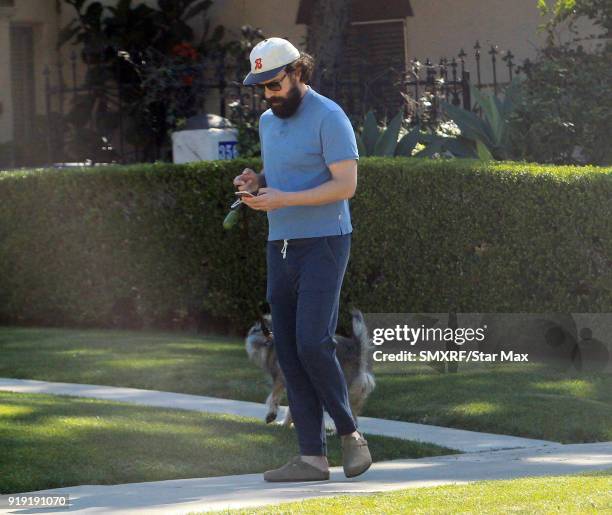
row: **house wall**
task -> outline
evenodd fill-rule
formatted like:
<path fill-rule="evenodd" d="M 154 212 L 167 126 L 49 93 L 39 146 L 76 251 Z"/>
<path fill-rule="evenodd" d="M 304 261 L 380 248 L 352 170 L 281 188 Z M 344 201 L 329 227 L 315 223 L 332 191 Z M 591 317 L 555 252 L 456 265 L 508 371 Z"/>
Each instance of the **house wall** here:
<path fill-rule="evenodd" d="M 282 37 L 288 39 L 299 48 L 305 48 L 306 26 L 295 24 L 299 4 L 299 0 L 263 0 L 259 1 L 247 0 L 216 0 L 209 12 L 210 12 L 214 24 L 222 24 L 227 28 L 229 37 L 238 39 L 240 35 L 240 26 L 247 24 L 260 28 L 267 37 Z"/>
<path fill-rule="evenodd" d="M 459 2 L 455 0 L 410 0 L 415 16 L 407 18 L 407 27 L 406 34 L 408 59 L 418 58 L 422 63 L 427 56 L 436 64 L 441 57 L 453 58 L 457 56 L 462 47 L 468 55 L 465 59 L 467 69 L 470 73 L 472 82 L 476 82 L 476 65 L 474 45 L 479 39 L 481 56 L 482 81 L 486 83 L 493 80 L 491 57 L 488 53 L 492 45 L 498 45 L 499 53 L 497 59 L 498 80 L 506 81 L 509 77 L 506 63 L 500 59 L 509 49 L 515 57 L 512 62 L 519 64 L 526 58 L 535 59 L 537 49 L 545 42 L 545 32 L 537 34 L 537 26 L 545 22 L 536 6 L 536 0 L 514 0 L 510 3 L 506 0 L 463 0 Z M 583 22 L 577 25 L 582 30 L 593 30 L 593 24 Z M 559 32 L 563 41 L 568 40 L 569 32 L 565 28 Z"/>

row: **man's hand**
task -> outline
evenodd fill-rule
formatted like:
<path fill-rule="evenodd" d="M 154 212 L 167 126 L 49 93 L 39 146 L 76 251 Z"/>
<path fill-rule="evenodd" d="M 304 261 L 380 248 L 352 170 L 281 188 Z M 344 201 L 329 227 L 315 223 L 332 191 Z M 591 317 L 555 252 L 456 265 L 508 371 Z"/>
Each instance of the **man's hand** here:
<path fill-rule="evenodd" d="M 286 207 L 287 192 L 282 191 L 274 188 L 264 187 L 259 189 L 259 194 L 254 197 L 244 197 L 243 202 L 251 208 L 258 210 L 269 211 L 280 208 Z"/>
<path fill-rule="evenodd" d="M 259 187 L 259 183 L 257 174 L 253 170 L 249 168 L 245 168 L 242 173 L 234 178 L 233 183 L 236 186 L 238 186 L 238 191 L 248 191 L 254 193 Z"/>

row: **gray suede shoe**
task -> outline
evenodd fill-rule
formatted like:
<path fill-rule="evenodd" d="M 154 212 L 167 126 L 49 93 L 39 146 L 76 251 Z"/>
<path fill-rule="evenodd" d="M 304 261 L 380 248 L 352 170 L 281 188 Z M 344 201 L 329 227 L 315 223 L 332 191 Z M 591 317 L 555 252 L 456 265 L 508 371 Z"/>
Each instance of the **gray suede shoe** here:
<path fill-rule="evenodd" d="M 368 447 L 367 440 L 359 432 L 359 440 L 352 437 L 341 437 L 343 456 L 343 467 L 345 475 L 348 478 L 357 476 L 368 470 L 372 463 L 372 459 Z"/>
<path fill-rule="evenodd" d="M 292 458 L 289 462 L 277 469 L 269 470 L 264 472 L 264 480 L 271 482 L 311 481 L 328 480 L 330 476 L 329 471 L 324 471 L 301 460 L 301 456 L 297 455 Z"/>

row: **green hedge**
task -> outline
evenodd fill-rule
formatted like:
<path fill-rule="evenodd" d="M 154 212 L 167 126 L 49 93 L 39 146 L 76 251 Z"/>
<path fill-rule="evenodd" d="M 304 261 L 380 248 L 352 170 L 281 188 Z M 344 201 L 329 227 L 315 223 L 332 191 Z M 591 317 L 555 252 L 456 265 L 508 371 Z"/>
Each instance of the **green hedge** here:
<path fill-rule="evenodd" d="M 256 159 L 197 163 L 186 165 L 160 164 L 0 173 L 0 322 L 7 323 L 120 327 L 189 327 L 226 319 L 232 332 L 240 333 L 254 321 L 256 305 L 265 311 L 265 241 L 268 229 L 265 213 L 244 209 L 240 223 L 233 231 L 223 231 L 222 222 L 234 197 L 232 178 L 247 166 L 260 170 L 260 162 Z M 408 158 L 365 158 L 360 161 L 357 193 L 350 203 L 354 228 L 351 257 L 344 283 L 340 327 L 346 329 L 350 304 L 368 312 L 444 312 L 454 308 L 464 312 L 610 311 L 612 304 L 612 168 L 553 166 L 506 162 L 482 163 L 470 160 L 435 160 Z"/>

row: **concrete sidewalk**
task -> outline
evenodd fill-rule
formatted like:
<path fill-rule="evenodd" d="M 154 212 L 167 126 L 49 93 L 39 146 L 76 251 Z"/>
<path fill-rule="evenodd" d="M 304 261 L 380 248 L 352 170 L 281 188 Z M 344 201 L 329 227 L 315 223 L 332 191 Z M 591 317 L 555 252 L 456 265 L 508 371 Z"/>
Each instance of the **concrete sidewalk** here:
<path fill-rule="evenodd" d="M 416 459 L 403 459 L 375 463 L 364 475 L 351 479 L 344 478 L 341 467 L 333 467 L 330 481 L 299 483 L 266 483 L 261 474 L 254 474 L 196 479 L 173 480 L 108 486 L 88 485 L 24 493 L 18 495 L 70 495 L 70 507 L 49 511 L 28 508 L 4 510 L 0 513 L 23 514 L 63 513 L 90 514 L 185 514 L 191 511 L 208 511 L 232 508 L 252 507 L 317 497 L 327 497 L 345 494 L 359 494 L 496 479 L 508 479 L 529 476 L 559 475 L 612 468 L 612 442 L 600 443 L 561 445 L 549 447 L 484 452 Z"/>
<path fill-rule="evenodd" d="M 264 404 L 203 396 L 130 388 L 83 384 L 61 383 L 31 380 L 0 378 L 0 391 L 7 391 L 25 393 L 38 393 L 84 397 L 132 403 L 141 405 L 198 411 L 202 412 L 228 414 L 256 418 L 263 421 L 267 410 Z M 366 434 L 385 436 L 434 444 L 468 453 L 506 449 L 552 447 L 559 445 L 559 443 L 527 438 L 470 431 L 429 425 L 359 416 L 359 430 Z M 279 421 L 283 418 L 285 406 L 279 413 Z M 329 426 L 332 422 L 326 412 L 326 422 Z"/>

